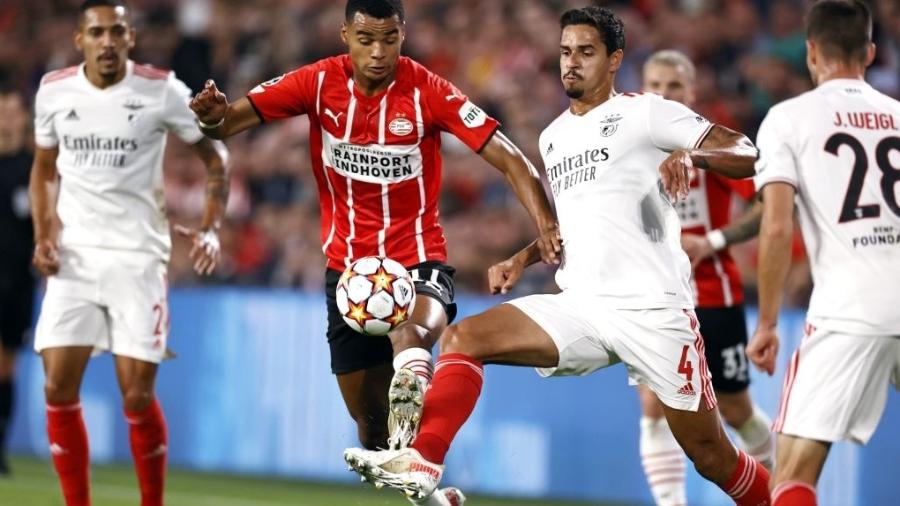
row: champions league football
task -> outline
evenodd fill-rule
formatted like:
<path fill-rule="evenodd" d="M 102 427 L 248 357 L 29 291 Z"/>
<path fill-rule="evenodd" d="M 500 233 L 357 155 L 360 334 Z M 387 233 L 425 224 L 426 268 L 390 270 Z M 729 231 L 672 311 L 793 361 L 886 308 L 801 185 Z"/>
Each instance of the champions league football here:
<path fill-rule="evenodd" d="M 389 258 L 371 256 L 359 259 L 346 269 L 338 282 L 336 290 L 336 304 L 345 322 L 355 331 L 372 336 L 384 336 L 409 319 L 414 308 L 415 298 L 415 288 L 409 273 L 401 264 Z"/>

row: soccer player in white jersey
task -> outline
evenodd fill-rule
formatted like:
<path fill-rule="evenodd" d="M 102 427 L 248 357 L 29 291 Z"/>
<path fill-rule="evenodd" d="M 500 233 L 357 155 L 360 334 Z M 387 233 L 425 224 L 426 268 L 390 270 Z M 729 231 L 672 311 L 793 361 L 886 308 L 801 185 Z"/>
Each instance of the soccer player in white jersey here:
<path fill-rule="evenodd" d="M 754 198 L 755 191 L 752 179 L 733 180 L 705 171 L 692 170 L 688 197 L 676 205 L 682 228 L 682 247 L 692 261 L 695 309 L 704 339 L 706 356 L 721 416 L 738 434 L 737 444 L 771 470 L 774 458 L 774 443 L 769 418 L 752 401 L 749 394 L 748 360 L 745 355 L 747 335 L 740 273 L 727 247 L 757 236 L 761 219 L 761 203 Z M 638 385 L 642 415 L 640 422 L 640 453 L 648 484 L 657 506 L 685 506 L 686 501 L 684 456 L 665 419 L 662 405 L 648 386 Z M 695 100 L 695 66 L 686 55 L 676 50 L 661 50 L 650 56 L 643 66 L 643 89 L 691 107 Z M 748 210 L 736 220 L 729 221 L 733 194 L 753 202 Z"/>
<path fill-rule="evenodd" d="M 764 211 L 759 250 L 759 323 L 747 352 L 753 363 L 770 374 L 774 371 L 779 342 L 776 327 L 786 273 L 790 264 L 790 246 L 795 205 L 810 259 L 814 287 L 807 315 L 806 334 L 789 363 L 778 416 L 773 427 L 778 435 L 773 497 L 776 505 L 808 506 L 816 504 L 815 487 L 832 443 L 847 440 L 864 445 L 873 434 L 885 406 L 890 383 L 900 381 L 900 207 L 896 186 L 900 178 L 900 103 L 874 90 L 864 80 L 865 70 L 875 57 L 870 10 L 859 0 L 822 0 L 812 6 L 806 21 L 808 67 L 816 89 L 772 107 L 761 126 L 758 139 L 761 154 L 756 181 L 763 194 Z"/>
<path fill-rule="evenodd" d="M 191 91 L 171 73 L 131 62 L 127 57 L 136 40 L 125 6 L 117 0 L 86 0 L 80 7 L 75 43 L 84 56 L 83 64 L 47 74 L 42 80 L 35 102 L 35 156 L 29 188 L 34 225 L 34 264 L 49 279 L 36 331 L 35 348 L 42 356 L 46 377 L 47 426 L 50 449 L 67 506 L 90 505 L 88 440 L 79 402 L 79 390 L 83 373 L 94 350 L 110 351 L 114 357 L 143 506 L 162 505 L 168 441 L 164 416 L 153 390 L 158 366 L 164 356 L 169 329 L 166 271 L 171 245 L 164 205 L 162 161 L 168 131 L 190 145 L 206 167 L 209 175 L 203 220 L 200 230 L 178 229 L 193 240 L 192 256 L 196 272 L 207 275 L 214 268 L 220 253 L 216 230 L 226 207 L 228 182 L 225 147 L 203 137 L 188 106 Z M 58 198 L 51 194 L 58 183 Z"/>
<path fill-rule="evenodd" d="M 563 245 L 562 261 L 556 279 L 563 292 L 555 295 L 535 295 L 516 299 L 450 326 L 441 337 L 442 352 L 430 390 L 426 394 L 420 432 L 409 449 L 373 451 L 347 449 L 345 460 L 367 480 L 416 496 L 429 493 L 440 482 L 444 459 L 454 436 L 471 413 L 481 391 L 484 363 L 537 366 L 542 375 L 582 375 L 624 361 L 632 380 L 649 386 L 663 403 L 669 426 L 700 474 L 718 485 L 740 505 L 769 505 L 768 472 L 760 464 L 732 446 L 721 425 L 693 309 L 689 261 L 680 244 L 680 226 L 671 198 L 688 192 L 688 169 L 697 166 L 735 179 L 752 175 L 757 151 L 745 136 L 710 123 L 683 105 L 652 94 L 618 94 L 612 89 L 615 75 L 623 59 L 624 25 L 608 8 L 588 7 L 566 12 L 561 19 L 560 61 L 562 80 L 571 105 L 541 135 L 540 148 L 556 203 Z M 527 267 L 541 258 L 534 243 L 510 259 L 493 267 L 489 274 L 492 291 L 506 293 Z"/>

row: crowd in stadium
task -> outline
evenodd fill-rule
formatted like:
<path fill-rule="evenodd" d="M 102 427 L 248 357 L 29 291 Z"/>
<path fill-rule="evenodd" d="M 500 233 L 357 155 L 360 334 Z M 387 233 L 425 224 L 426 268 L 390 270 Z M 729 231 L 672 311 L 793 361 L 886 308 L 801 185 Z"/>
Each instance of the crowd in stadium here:
<path fill-rule="evenodd" d="M 769 106 L 812 87 L 805 71 L 803 12 L 805 2 L 794 0 L 623 0 L 598 3 L 613 6 L 628 26 L 626 60 L 616 87 L 621 91 L 639 89 L 641 64 L 654 50 L 677 47 L 691 56 L 698 64 L 698 110 L 713 121 L 745 132 L 751 139 Z M 503 130 L 537 162 L 537 135 L 568 103 L 558 82 L 557 13 L 585 2 L 554 0 L 421 0 L 406 2 L 409 35 L 403 51 L 456 84 L 474 101 L 503 123 Z M 344 51 L 335 28 L 342 20 L 344 3 L 327 0 L 131 0 L 139 38 L 133 59 L 173 70 L 196 92 L 209 75 L 234 100 L 258 84 L 289 68 Z M 211 282 L 321 289 L 325 261 L 320 249 L 317 198 L 307 154 L 307 120 L 303 118 L 284 122 L 229 140 L 234 171 L 226 225 L 222 228 L 223 262 Z M 486 266 L 509 255 L 533 237 L 532 225 L 500 175 L 451 137 L 446 137 L 442 218 L 449 240 L 449 255 L 461 290 L 484 291 Z M 44 72 L 78 62 L 80 55 L 68 41 L 72 34 L 71 16 L 80 2 L 73 0 L 11 0 L 0 3 L 0 67 L 7 81 L 31 98 Z M 168 208 L 173 223 L 197 223 L 203 207 L 205 169 L 180 143 L 171 143 L 165 164 Z M 900 8 L 894 0 L 874 1 L 878 58 L 868 75 L 875 88 L 900 97 Z M 199 283 L 184 252 L 189 243 L 176 237 L 169 274 L 174 284 Z M 801 260 L 793 268 L 789 302 L 804 305 L 809 289 L 808 269 Z M 735 250 L 751 298 L 755 280 L 753 244 Z M 552 285 L 552 271 L 547 269 L 519 287 L 523 292 Z M 802 245 L 796 245 L 796 260 L 803 259 Z"/>

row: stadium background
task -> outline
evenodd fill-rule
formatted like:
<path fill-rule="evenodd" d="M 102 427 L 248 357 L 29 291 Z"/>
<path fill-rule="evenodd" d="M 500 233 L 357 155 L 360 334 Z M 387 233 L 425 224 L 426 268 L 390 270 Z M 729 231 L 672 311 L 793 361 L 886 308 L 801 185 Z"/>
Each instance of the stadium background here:
<path fill-rule="evenodd" d="M 341 469 L 340 449 L 354 443 L 354 431 L 327 367 L 321 288 L 325 263 L 319 247 L 317 200 L 307 154 L 307 121 L 302 118 L 265 127 L 229 141 L 234 170 L 228 220 L 223 229 L 224 263 L 211 280 L 200 280 L 191 273 L 186 244 L 176 238 L 170 270 L 172 285 L 172 345 L 181 356 L 162 367 L 158 391 L 170 418 L 172 467 L 343 482 L 354 477 Z M 637 453 L 637 401 L 620 368 L 584 379 L 539 381 L 529 370 L 488 368 L 485 396 L 450 456 L 446 482 L 487 494 L 541 497 L 539 504 L 556 504 L 554 497 L 649 503 Z M 636 0 L 606 2 L 626 21 L 626 58 L 616 86 L 620 91 L 639 90 L 640 64 L 655 49 L 681 48 L 698 62 L 698 111 L 715 121 L 754 135 L 769 106 L 809 88 L 801 19 L 805 2 L 788 0 Z M 585 2 L 544 0 L 406 0 L 408 35 L 403 51 L 453 81 L 478 104 L 502 121 L 505 132 L 535 161 L 538 132 L 567 105 L 557 76 L 558 15 Z M 132 59 L 172 69 L 195 90 L 211 75 L 233 99 L 261 82 L 306 62 L 344 51 L 337 35 L 345 2 L 338 0 L 130 0 L 139 40 Z M 533 230 L 500 175 L 450 137 L 445 144 L 445 182 L 440 205 L 452 263 L 458 268 L 463 316 L 495 302 L 483 296 L 485 268 L 528 242 Z M 71 41 L 78 0 L 1 0 L 0 5 L 0 74 L 31 100 L 42 73 L 80 61 Z M 898 489 L 889 476 L 900 464 L 900 408 L 895 394 L 870 448 L 837 447 L 822 486 L 826 506 L 893 504 Z M 91 366 L 83 395 L 95 462 L 127 462 L 129 455 L 110 362 L 100 358 Z M 18 412 L 10 442 L 17 454 L 46 457 L 39 361 L 26 350 L 21 359 Z M 203 201 L 204 168 L 178 142 L 172 142 L 166 156 L 167 206 L 173 223 L 198 223 Z M 879 55 L 867 78 L 878 88 L 896 97 L 900 90 L 900 1 L 873 0 Z M 362 499 L 312 500 L 311 488 L 293 489 L 281 503 L 265 495 L 282 486 L 267 483 L 256 496 L 227 491 L 232 478 L 210 479 L 209 486 L 223 492 L 209 504 L 368 504 L 369 495 L 384 504 L 403 504 L 386 494 L 360 489 Z M 0 504 L 59 504 L 52 475 L 40 463 L 18 459 L 25 473 L 12 481 L 0 481 Z M 787 341 L 778 365 L 782 370 L 798 331 L 810 284 L 801 244 L 797 245 L 787 301 L 797 309 L 783 319 Z M 781 379 L 755 376 L 754 395 L 771 415 L 776 407 Z M 724 505 L 724 497 L 692 476 L 689 481 L 691 504 Z M 751 242 L 736 254 L 744 274 L 749 300 L 754 301 L 755 249 Z M 551 270 L 537 268 L 518 289 L 519 294 L 553 287 Z M 188 485 L 173 504 L 199 504 L 203 485 Z M 109 484 L 112 505 L 135 491 Z"/>

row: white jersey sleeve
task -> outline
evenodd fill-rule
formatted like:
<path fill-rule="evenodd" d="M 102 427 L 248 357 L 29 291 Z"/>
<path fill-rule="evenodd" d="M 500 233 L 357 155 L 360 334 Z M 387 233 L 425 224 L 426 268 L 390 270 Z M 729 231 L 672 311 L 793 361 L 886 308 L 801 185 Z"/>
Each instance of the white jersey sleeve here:
<path fill-rule="evenodd" d="M 48 106 L 47 102 L 49 98 L 43 88 L 39 88 L 38 92 L 35 99 L 35 117 L 34 122 L 35 130 L 35 143 L 38 148 L 52 149 L 58 146 L 59 142 L 55 127 L 52 109 Z"/>
<path fill-rule="evenodd" d="M 163 119 L 165 126 L 187 144 L 195 144 L 203 138 L 203 134 L 196 122 L 195 116 L 188 106 L 192 94 L 190 89 L 171 72 L 167 82 L 166 95 L 164 102 Z"/>
<path fill-rule="evenodd" d="M 757 145 L 760 155 L 756 165 L 757 174 L 754 179 L 755 186 L 759 189 L 771 182 L 783 182 L 792 185 L 795 189 L 799 189 L 797 163 L 796 155 L 791 145 L 791 135 L 792 127 L 782 109 L 776 107 L 771 109 L 763 121 L 758 132 Z"/>
<path fill-rule="evenodd" d="M 664 99 L 656 95 L 650 95 L 648 102 L 648 129 L 651 140 L 655 146 L 664 151 L 670 152 L 679 149 L 690 149 L 698 147 L 712 128 L 713 124 L 689 108 L 680 103 Z"/>

